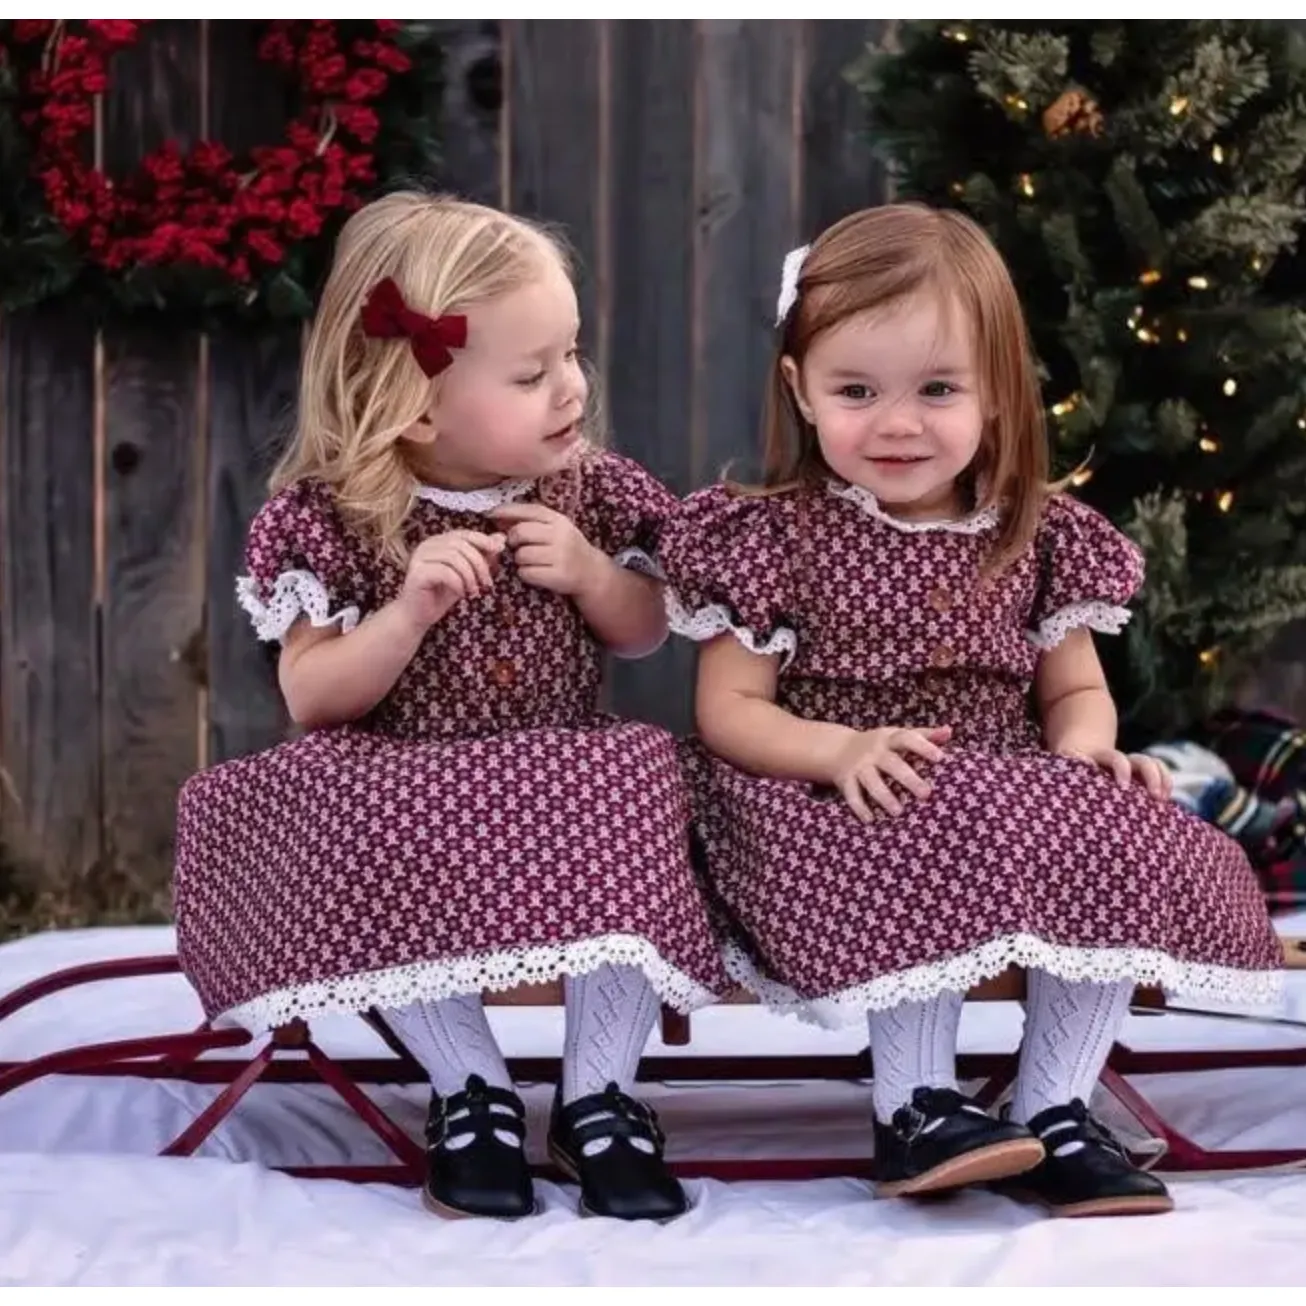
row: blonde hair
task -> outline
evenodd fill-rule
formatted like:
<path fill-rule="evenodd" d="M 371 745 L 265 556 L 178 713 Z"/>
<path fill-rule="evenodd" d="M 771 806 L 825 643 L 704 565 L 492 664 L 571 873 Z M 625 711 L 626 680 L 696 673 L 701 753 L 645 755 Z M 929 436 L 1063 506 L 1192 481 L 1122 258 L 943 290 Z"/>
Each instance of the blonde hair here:
<path fill-rule="evenodd" d="M 763 401 L 763 485 L 743 492 L 774 493 L 829 476 L 815 429 L 803 416 L 782 370 L 781 359 L 789 354 L 799 366 L 816 337 L 855 315 L 884 307 L 920 291 L 933 291 L 965 312 L 972 326 L 981 402 L 989 415 L 973 468 L 978 508 L 1001 506 L 1002 519 L 986 571 L 1000 570 L 1033 540 L 1049 483 L 1049 456 L 1044 412 L 1028 329 L 1010 274 L 999 252 L 979 226 L 962 213 L 903 202 L 851 213 L 821 234 L 802 261 L 795 302 L 783 322 Z"/>
<path fill-rule="evenodd" d="M 417 364 L 408 341 L 367 338 L 362 331 L 359 312 L 372 289 L 387 276 L 395 280 L 409 309 L 435 317 L 515 291 L 538 277 L 551 258 L 570 276 L 574 275 L 570 253 L 560 238 L 547 228 L 490 207 L 445 196 L 406 190 L 385 195 L 360 208 L 344 225 L 301 361 L 297 422 L 290 445 L 271 475 L 271 492 L 310 477 L 328 484 L 346 522 L 375 541 L 381 553 L 401 563 L 407 557 L 402 528 L 411 505 L 415 478 L 404 458 L 398 440 L 429 408 L 432 382 Z"/>

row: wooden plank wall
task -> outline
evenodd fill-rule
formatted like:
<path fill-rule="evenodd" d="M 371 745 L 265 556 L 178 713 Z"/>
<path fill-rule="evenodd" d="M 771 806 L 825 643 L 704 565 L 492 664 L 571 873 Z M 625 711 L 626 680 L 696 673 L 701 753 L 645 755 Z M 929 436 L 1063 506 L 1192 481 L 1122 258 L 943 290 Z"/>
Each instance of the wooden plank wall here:
<path fill-rule="evenodd" d="M 54 886 L 73 887 L 111 866 L 166 892 L 177 789 L 194 768 L 270 745 L 287 733 L 270 658 L 254 639 L 233 595 L 246 525 L 264 496 L 267 473 L 293 421 L 299 331 L 257 337 L 113 330 L 100 336 L 55 306 L 12 316 L 0 330 L 0 442 L 0 759 L 8 778 L 3 837 Z M 886 26 L 878 21 L 440 21 L 446 52 L 444 187 L 561 224 L 578 255 L 585 347 L 606 397 L 613 441 L 682 493 L 753 457 L 781 261 L 786 251 L 839 214 L 883 195 L 842 70 Z M 255 65 L 255 22 L 159 21 L 139 47 L 120 56 L 97 147 L 107 165 L 123 167 L 170 135 L 188 143 L 208 132 L 242 145 L 276 132 L 286 107 Z M 678 641 L 645 662 L 614 667 L 612 701 L 619 710 L 685 729 L 693 652 Z"/>
<path fill-rule="evenodd" d="M 198 685 L 184 652 L 199 636 L 204 601 L 203 568 L 206 534 L 201 495 L 205 457 L 201 340 L 198 333 L 160 332 L 145 326 L 106 333 L 101 341 L 103 549 L 101 706 L 105 856 L 128 865 L 166 865 L 172 836 L 165 816 L 170 800 L 200 759 Z M 107 170 L 124 173 L 171 137 L 188 149 L 203 132 L 203 29 L 199 22 L 174 21 L 162 24 L 149 41 L 122 53 L 103 110 L 102 156 Z"/>

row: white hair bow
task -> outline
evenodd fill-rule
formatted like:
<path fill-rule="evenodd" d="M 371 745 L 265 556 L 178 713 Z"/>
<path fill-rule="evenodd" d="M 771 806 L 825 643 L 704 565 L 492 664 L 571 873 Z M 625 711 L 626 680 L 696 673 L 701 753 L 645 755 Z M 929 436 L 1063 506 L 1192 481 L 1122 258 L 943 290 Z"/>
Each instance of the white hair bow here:
<path fill-rule="evenodd" d="M 776 326 L 782 324 L 796 301 L 798 290 L 798 282 L 803 263 L 811 245 L 804 245 L 789 252 L 786 256 L 783 263 L 781 287 L 777 304 Z"/>

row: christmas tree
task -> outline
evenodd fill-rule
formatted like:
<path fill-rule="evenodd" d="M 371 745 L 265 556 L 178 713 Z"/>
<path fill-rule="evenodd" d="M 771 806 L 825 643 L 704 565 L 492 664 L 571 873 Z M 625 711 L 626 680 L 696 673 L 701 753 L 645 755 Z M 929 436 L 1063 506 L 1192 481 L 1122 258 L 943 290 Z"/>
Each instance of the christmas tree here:
<path fill-rule="evenodd" d="M 1006 257 L 1025 305 L 1042 368 L 1056 471 L 1073 475 L 1073 493 L 1101 509 L 1144 548 L 1149 575 L 1124 638 L 1100 641 L 1129 747 L 1182 733 L 1226 700 L 1280 627 L 1306 613 L 1306 255 L 1297 248 L 1306 215 L 1306 38 L 1291 24 L 1269 21 L 903 22 L 893 51 L 869 50 L 849 74 L 865 96 L 872 139 L 885 156 L 898 196 L 962 208 L 984 225 Z"/>

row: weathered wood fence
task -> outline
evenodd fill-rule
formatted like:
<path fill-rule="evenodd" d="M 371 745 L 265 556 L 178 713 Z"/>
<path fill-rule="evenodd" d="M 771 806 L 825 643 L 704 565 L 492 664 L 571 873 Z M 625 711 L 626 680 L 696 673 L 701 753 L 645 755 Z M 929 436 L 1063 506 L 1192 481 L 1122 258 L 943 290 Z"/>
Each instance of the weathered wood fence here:
<path fill-rule="evenodd" d="M 168 883 L 176 792 L 196 767 L 270 745 L 287 733 L 269 655 L 256 643 L 233 594 L 243 538 L 293 406 L 300 334 L 180 336 L 147 330 L 96 331 L 58 305 L 12 316 L 1 326 L 0 679 L 6 840 L 52 884 L 73 885 L 110 867 L 130 867 L 133 880 Z M 752 455 L 781 259 L 787 250 L 841 213 L 879 198 L 879 181 L 860 131 L 857 101 L 841 72 L 884 25 L 874 21 L 627 21 L 449 22 L 445 187 L 565 224 L 582 260 L 585 342 L 605 387 L 616 442 L 682 492 L 714 477 L 727 460 Z M 278 132 L 283 107 L 255 66 L 253 23 L 180 21 L 152 23 L 148 39 L 120 57 L 102 115 L 99 147 L 106 166 L 123 168 L 170 136 L 187 143 L 210 133 L 240 147 Z M 681 727 L 687 719 L 687 652 L 673 648 L 642 664 L 617 668 L 614 693 L 623 710 Z"/>

